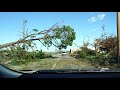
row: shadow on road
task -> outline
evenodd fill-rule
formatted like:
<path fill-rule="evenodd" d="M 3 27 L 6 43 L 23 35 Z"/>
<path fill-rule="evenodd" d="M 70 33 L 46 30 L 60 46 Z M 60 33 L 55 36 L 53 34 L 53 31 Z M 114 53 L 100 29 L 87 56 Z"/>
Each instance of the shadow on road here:
<path fill-rule="evenodd" d="M 55 59 L 56 58 L 60 58 L 58 57 L 51 57 L 49 58 Z"/>

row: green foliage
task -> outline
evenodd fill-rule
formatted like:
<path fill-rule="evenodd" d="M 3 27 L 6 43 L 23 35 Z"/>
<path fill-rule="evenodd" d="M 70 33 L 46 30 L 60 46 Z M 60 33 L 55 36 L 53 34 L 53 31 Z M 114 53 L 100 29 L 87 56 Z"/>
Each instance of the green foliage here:
<path fill-rule="evenodd" d="M 102 36 L 98 39 L 95 40 L 97 40 L 96 44 L 98 49 L 100 49 L 100 51 L 105 51 L 103 52 L 98 52 L 96 55 L 96 50 L 92 50 L 88 48 L 89 43 L 87 42 L 88 43 L 83 43 L 83 46 L 79 48 L 82 50 L 76 52 L 78 53 L 73 57 L 75 57 L 81 60 L 80 58 L 84 59 L 85 60 L 89 61 L 93 64 L 96 65 L 94 64 L 99 65 L 104 65 L 102 66 L 107 65 L 111 65 L 117 63 L 117 37 L 112 35 L 108 36 L 104 35 L 100 35 Z"/>
<path fill-rule="evenodd" d="M 100 54 L 96 56 L 94 62 L 96 59 L 96 63 L 98 63 L 100 65 L 105 65 L 105 63 L 106 63 L 108 59 L 105 55 L 106 54 Z"/>
<path fill-rule="evenodd" d="M 117 62 L 117 56 L 114 56 L 116 55 L 112 52 L 110 52 L 108 56 L 106 53 L 101 53 L 96 56 L 93 57 L 95 58 L 85 58 L 95 64 L 104 65 L 109 65 L 113 64 Z"/>
<path fill-rule="evenodd" d="M 21 47 L 17 47 L 16 49 L 12 51 L 13 50 L 5 51 L 1 51 L 0 54 L 1 52 L 0 57 L 0 59 L 4 59 L 5 60 L 9 59 L 16 60 L 21 60 L 19 61 L 24 60 L 31 60 L 38 59 L 49 58 L 53 56 L 51 54 L 40 51 L 35 52 L 35 51 L 30 52 L 24 51 Z M 16 63 L 18 62 L 16 61 L 15 61 Z"/>
<path fill-rule="evenodd" d="M 17 65 L 15 66 L 20 65 L 28 65 L 28 63 L 38 61 L 37 59 L 28 59 L 26 60 L 13 60 L 8 64 L 11 65 Z"/>
<path fill-rule="evenodd" d="M 47 55 L 45 52 L 43 52 L 39 51 L 35 52 L 34 48 L 36 45 L 32 40 L 36 38 L 38 35 L 42 33 L 43 37 L 42 40 L 39 40 L 44 46 L 49 47 L 52 45 L 53 45 L 58 48 L 61 49 L 65 48 L 66 50 L 67 46 L 72 46 L 72 41 L 76 39 L 76 34 L 73 29 L 69 26 L 64 26 L 66 25 L 59 27 L 56 28 L 56 27 L 51 30 L 46 30 L 39 33 L 37 29 L 33 29 L 33 31 L 34 33 L 29 35 L 26 30 L 26 37 L 28 37 L 24 40 L 21 39 L 17 41 L 20 41 L 20 43 L 17 42 L 17 45 L 15 42 L 15 44 L 10 46 L 10 49 L 6 51 L 2 50 L 2 52 L 0 52 L 0 58 L 9 59 L 15 60 L 14 64 L 19 62 L 20 63 L 21 63 L 25 62 L 22 60 L 28 60 L 26 61 L 37 59 L 49 58 L 53 56 L 52 55 L 48 53 Z M 28 51 L 30 47 L 33 51 L 32 52 L 28 52 Z M 21 62 L 18 61 L 20 60 Z"/>
<path fill-rule="evenodd" d="M 41 59 L 46 58 L 46 54 L 43 52 L 37 52 L 35 56 L 36 58 Z"/>
<path fill-rule="evenodd" d="M 96 40 L 100 43 L 96 45 L 98 46 L 96 47 L 100 47 L 100 51 L 104 51 L 106 53 L 98 53 L 98 54 L 95 59 L 98 64 L 103 65 L 108 65 L 113 64 L 117 62 L 117 37 L 112 35 L 109 36 L 103 35 L 98 39 Z"/>
<path fill-rule="evenodd" d="M 14 60 L 8 64 L 13 65 L 21 65 L 27 63 L 25 61 L 19 60 Z"/>
<path fill-rule="evenodd" d="M 6 50 L 0 50 L 0 59 L 2 60 L 3 59 L 7 59 L 8 57 L 8 51 Z"/>
<path fill-rule="evenodd" d="M 76 38 L 76 33 L 74 32 L 74 28 L 73 30 L 70 26 L 67 26 L 63 25 L 65 26 L 55 28 L 53 31 L 53 32 L 46 34 L 44 39 L 43 40 L 44 45 L 48 47 L 51 47 L 49 46 L 53 45 L 58 48 L 60 49 L 64 49 L 62 48 L 66 49 L 68 45 L 69 46 L 72 46 L 73 39 L 74 41 Z"/>
<path fill-rule="evenodd" d="M 86 56 L 85 59 L 92 62 L 96 62 L 94 61 L 96 57 L 96 56 Z"/>
<path fill-rule="evenodd" d="M 23 59 L 25 57 L 25 53 L 27 53 L 23 50 L 24 49 L 19 46 L 15 47 L 17 48 L 13 48 L 10 50 L 5 50 L 1 51 L 0 57 L 2 57 L 2 59 L 7 59 L 5 60 L 10 59 L 15 59 L 15 60 L 19 59 Z"/>
<path fill-rule="evenodd" d="M 116 63 L 118 58 L 117 59 L 117 54 L 113 51 L 111 51 L 107 57 L 109 61 L 110 64 L 115 63 Z"/>
<path fill-rule="evenodd" d="M 35 56 L 35 52 L 27 52 L 26 55 L 25 60 L 31 60 L 37 58 Z"/>
<path fill-rule="evenodd" d="M 117 37 L 112 35 L 108 36 L 104 35 L 106 36 L 101 36 L 100 38 L 96 39 L 97 43 L 100 43 L 96 45 L 98 46 L 96 47 L 100 48 L 101 51 L 104 51 L 108 53 L 109 52 L 114 51 L 118 52 L 114 49 L 117 48 Z"/>
<path fill-rule="evenodd" d="M 51 54 L 47 54 L 44 52 L 39 51 L 37 52 L 26 52 L 26 54 L 25 58 L 22 58 L 26 60 L 38 59 L 49 58 L 53 56 Z"/>
<path fill-rule="evenodd" d="M 82 51 L 77 51 L 77 56 L 76 54 L 75 58 L 85 58 L 86 57 L 86 53 Z"/>
<path fill-rule="evenodd" d="M 45 58 L 51 58 L 52 56 L 52 54 L 46 54 Z"/>
<path fill-rule="evenodd" d="M 81 47 L 81 50 L 79 50 L 75 53 L 77 53 L 75 57 L 78 58 L 83 58 L 83 59 L 87 57 L 88 56 L 95 56 L 95 51 L 87 48 L 85 47 Z"/>
<path fill-rule="evenodd" d="M 18 60 L 25 59 L 26 53 L 25 49 L 24 51 L 25 47 L 24 46 L 26 45 L 22 45 L 22 48 L 21 46 L 17 46 L 16 49 L 10 50 L 10 52 L 11 58 L 15 58 L 13 59 L 17 60 L 20 59 Z"/>
<path fill-rule="evenodd" d="M 96 55 L 95 50 L 88 49 L 87 54 L 87 55 L 94 56 Z"/>

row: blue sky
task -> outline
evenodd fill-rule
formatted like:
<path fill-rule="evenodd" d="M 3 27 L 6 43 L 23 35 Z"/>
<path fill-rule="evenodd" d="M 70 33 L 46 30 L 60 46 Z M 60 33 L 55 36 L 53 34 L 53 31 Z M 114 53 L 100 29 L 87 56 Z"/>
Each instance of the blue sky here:
<path fill-rule="evenodd" d="M 42 30 L 50 28 L 51 26 L 57 22 L 60 22 L 61 26 L 62 25 L 68 25 L 72 27 L 75 30 L 76 34 L 76 40 L 73 42 L 80 46 L 85 38 L 85 40 L 86 40 L 90 39 L 88 40 L 92 43 L 94 39 L 95 38 L 99 37 L 102 31 L 101 29 L 102 25 L 105 25 L 105 32 L 109 34 L 110 34 L 114 33 L 115 35 L 117 34 L 116 17 L 116 12 L 0 12 L 0 44 L 2 44 L 18 40 L 21 36 L 18 35 L 20 35 L 19 31 L 22 31 L 22 23 L 24 19 L 27 19 L 28 22 L 27 25 L 28 30 L 30 31 L 35 28 L 39 30 Z M 48 50 L 40 44 L 41 43 L 36 42 L 39 50 L 40 48 L 44 49 L 46 51 Z M 48 49 L 51 51 L 55 50 L 54 46 Z M 75 47 L 74 43 L 72 47 L 68 47 L 68 49 L 72 48 L 76 48 L 76 45 Z M 63 20 L 65 22 L 61 22 Z"/>

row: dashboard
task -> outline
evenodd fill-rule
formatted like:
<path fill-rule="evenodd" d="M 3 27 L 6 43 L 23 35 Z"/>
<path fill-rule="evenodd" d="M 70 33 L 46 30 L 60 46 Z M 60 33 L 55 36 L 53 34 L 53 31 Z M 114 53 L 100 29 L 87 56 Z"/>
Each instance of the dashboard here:
<path fill-rule="evenodd" d="M 107 72 L 102 72 L 104 71 L 100 72 L 83 72 L 85 71 L 81 72 L 83 71 L 79 72 L 41 72 L 39 71 L 31 73 L 23 73 L 12 70 L 2 65 L 0 65 L 0 78 L 120 78 L 120 72 L 109 72 L 111 71 Z"/>

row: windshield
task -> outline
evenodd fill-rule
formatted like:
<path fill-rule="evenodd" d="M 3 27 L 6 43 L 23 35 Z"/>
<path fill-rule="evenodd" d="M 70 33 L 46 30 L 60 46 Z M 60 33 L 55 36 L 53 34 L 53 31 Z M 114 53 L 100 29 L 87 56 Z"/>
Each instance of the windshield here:
<path fill-rule="evenodd" d="M 6 66 L 11 69 L 19 71 L 24 71 L 35 70 L 33 71 L 42 70 L 60 70 L 71 69 L 69 70 L 76 69 L 87 69 L 89 70 L 101 68 L 119 68 L 120 66 L 118 62 L 117 45 L 117 13 L 115 12 L 0 12 L 0 28 L 1 32 L 0 37 L 0 63 Z"/>

